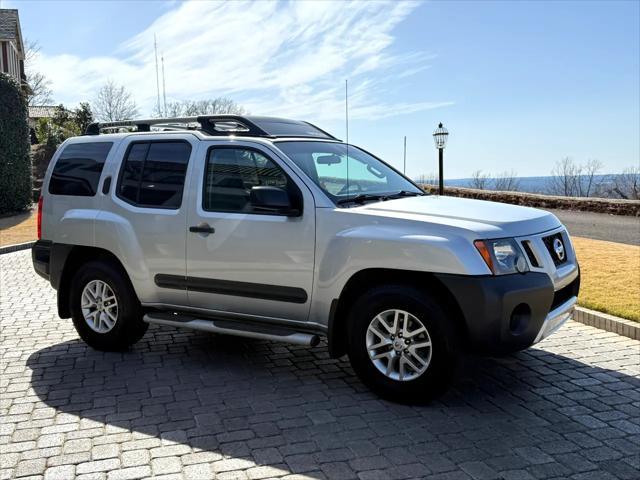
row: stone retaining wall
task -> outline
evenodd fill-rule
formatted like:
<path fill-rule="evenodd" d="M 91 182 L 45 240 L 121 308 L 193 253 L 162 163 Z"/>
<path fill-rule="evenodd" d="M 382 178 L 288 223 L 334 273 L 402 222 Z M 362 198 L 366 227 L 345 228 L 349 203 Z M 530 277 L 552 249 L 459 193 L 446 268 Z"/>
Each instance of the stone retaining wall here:
<path fill-rule="evenodd" d="M 486 200 L 533 207 L 585 211 L 630 216 L 640 216 L 640 200 L 605 199 L 599 198 L 566 197 L 518 192 L 491 191 L 457 187 L 445 187 L 445 195 Z M 437 187 L 432 185 L 423 185 L 424 190 L 430 193 L 437 193 Z"/>

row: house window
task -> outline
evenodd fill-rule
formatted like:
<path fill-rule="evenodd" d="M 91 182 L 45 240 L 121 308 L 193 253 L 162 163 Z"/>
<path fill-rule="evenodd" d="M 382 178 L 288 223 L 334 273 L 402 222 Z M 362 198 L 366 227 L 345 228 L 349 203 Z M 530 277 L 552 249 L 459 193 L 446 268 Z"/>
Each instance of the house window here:
<path fill-rule="evenodd" d="M 8 73 L 9 69 L 8 54 L 8 50 L 7 48 L 8 42 L 0 42 L 1 50 L 1 55 L 0 59 L 2 62 L 2 72 L 7 73 Z"/>

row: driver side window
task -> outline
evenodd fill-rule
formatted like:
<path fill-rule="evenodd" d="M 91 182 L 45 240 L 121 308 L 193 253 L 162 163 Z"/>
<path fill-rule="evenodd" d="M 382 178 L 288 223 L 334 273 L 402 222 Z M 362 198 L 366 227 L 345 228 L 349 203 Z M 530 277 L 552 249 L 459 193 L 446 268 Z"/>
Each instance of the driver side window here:
<path fill-rule="evenodd" d="M 207 211 L 217 211 L 253 213 L 250 197 L 251 188 L 255 186 L 272 186 L 287 189 L 288 185 L 288 179 L 282 170 L 271 160 L 256 150 L 239 147 L 226 148 L 214 147 L 209 150 L 205 174 L 205 180 L 203 196 L 203 209 Z"/>

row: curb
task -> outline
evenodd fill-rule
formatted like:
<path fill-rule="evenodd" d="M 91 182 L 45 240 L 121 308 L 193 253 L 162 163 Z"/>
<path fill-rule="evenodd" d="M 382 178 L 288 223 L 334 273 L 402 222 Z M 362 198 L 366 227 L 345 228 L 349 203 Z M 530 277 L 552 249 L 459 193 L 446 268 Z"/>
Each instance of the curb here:
<path fill-rule="evenodd" d="M 574 310 L 573 320 L 583 324 L 587 325 L 636 340 L 640 340 L 640 323 L 592 310 L 582 307 L 576 306 Z"/>
<path fill-rule="evenodd" d="M 31 247 L 35 244 L 35 240 L 30 242 L 26 242 L 24 243 L 11 245 L 3 247 L 0 247 L 0 255 L 13 252 L 33 248 Z"/>

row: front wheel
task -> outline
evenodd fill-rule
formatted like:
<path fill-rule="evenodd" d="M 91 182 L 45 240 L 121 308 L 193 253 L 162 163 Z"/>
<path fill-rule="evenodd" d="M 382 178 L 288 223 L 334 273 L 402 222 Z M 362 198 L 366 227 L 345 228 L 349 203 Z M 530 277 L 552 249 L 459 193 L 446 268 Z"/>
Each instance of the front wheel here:
<path fill-rule="evenodd" d="M 124 350 L 139 340 L 145 333 L 148 327 L 147 323 L 143 322 L 140 304 L 128 279 L 122 271 L 110 262 L 102 261 L 92 261 L 80 267 L 72 280 L 70 292 L 73 323 L 80 337 L 89 345 L 97 350 L 116 351 Z"/>
<path fill-rule="evenodd" d="M 354 369 L 363 382 L 382 397 L 404 403 L 423 403 L 444 392 L 452 379 L 456 369 L 458 357 L 457 338 L 451 315 L 427 293 L 410 286 L 394 285 L 377 287 L 363 294 L 352 306 L 349 317 L 349 358 Z"/>

